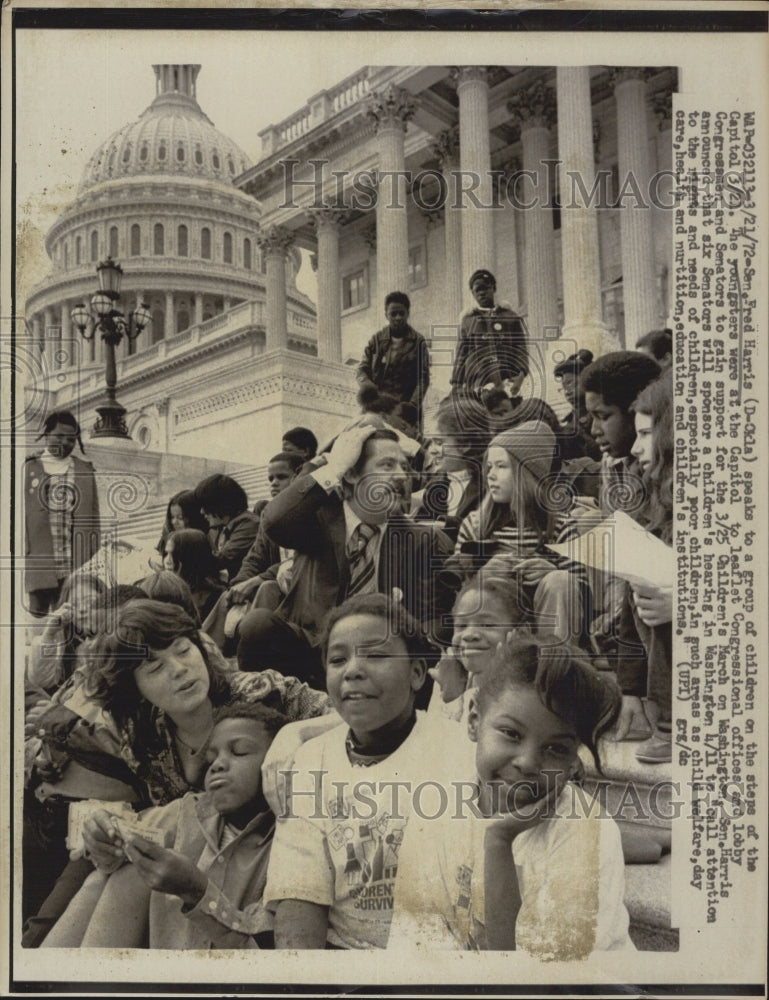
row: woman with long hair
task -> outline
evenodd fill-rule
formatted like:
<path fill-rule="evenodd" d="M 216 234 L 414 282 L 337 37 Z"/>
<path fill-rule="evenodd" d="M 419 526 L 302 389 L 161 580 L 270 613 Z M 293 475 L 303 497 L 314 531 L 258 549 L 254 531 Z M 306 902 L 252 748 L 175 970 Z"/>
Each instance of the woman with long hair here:
<path fill-rule="evenodd" d="M 652 764 L 670 762 L 672 754 L 672 628 L 673 603 L 672 587 L 659 588 L 648 584 L 626 585 L 626 597 L 638 635 L 647 652 L 646 700 L 656 706 L 656 719 L 648 720 L 640 694 L 623 694 L 623 709 L 616 738 L 623 739 L 632 728 L 641 729 L 653 722 L 652 737 L 640 747 L 636 755 L 640 762 Z M 672 375 L 668 369 L 642 390 L 631 407 L 635 415 L 636 439 L 631 452 L 642 468 L 647 498 L 638 516 L 649 532 L 671 546 L 673 533 L 673 482 L 674 474 L 673 395 Z"/>
<path fill-rule="evenodd" d="M 200 506 L 193 490 L 182 490 L 171 497 L 167 507 L 166 516 L 160 539 L 156 547 L 161 556 L 165 556 L 165 544 L 168 537 L 173 531 L 178 531 L 186 528 L 198 530 L 204 533 L 208 533 L 208 523 L 201 513 Z"/>
<path fill-rule="evenodd" d="M 565 518 L 564 504 L 569 498 L 559 484 L 556 438 L 551 428 L 541 422 L 527 422 L 503 432 L 493 438 L 486 452 L 485 467 L 487 491 L 478 509 L 469 513 L 459 528 L 453 563 L 467 577 L 484 565 L 499 575 L 513 572 L 532 600 L 538 631 L 554 634 L 561 638 L 579 642 L 584 634 L 584 615 L 590 596 L 583 568 L 549 551 L 546 546 L 555 541 Z"/>
<path fill-rule="evenodd" d="M 138 598 L 118 609 L 115 628 L 98 636 L 89 645 L 76 679 L 61 695 L 60 704 L 78 723 L 43 734 L 36 762 L 36 783 L 56 778 L 51 771 L 68 772 L 71 761 L 87 761 L 89 770 L 119 772 L 138 805 L 165 804 L 190 791 L 200 790 L 207 764 L 206 753 L 216 707 L 238 701 L 263 702 L 293 720 L 312 719 L 330 711 L 328 695 L 272 670 L 244 674 L 230 667 L 213 643 L 177 605 Z M 81 871 L 45 907 L 45 912 L 24 943 L 35 947 L 59 916 L 89 871 Z M 87 845 L 94 855 L 100 845 Z"/>
<path fill-rule="evenodd" d="M 201 621 L 205 620 L 225 588 L 219 576 L 219 569 L 207 536 L 201 531 L 190 529 L 181 529 L 170 534 L 166 541 L 164 556 L 164 568 L 178 575 L 189 587 Z"/>

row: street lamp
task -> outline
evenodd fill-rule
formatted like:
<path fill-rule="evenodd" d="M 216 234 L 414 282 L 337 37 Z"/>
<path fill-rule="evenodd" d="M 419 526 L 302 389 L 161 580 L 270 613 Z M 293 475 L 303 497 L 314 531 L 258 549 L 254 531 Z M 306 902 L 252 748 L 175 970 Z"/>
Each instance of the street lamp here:
<path fill-rule="evenodd" d="M 92 341 L 99 330 L 106 349 L 106 376 L 107 402 L 96 407 L 99 417 L 92 432 L 95 437 L 114 437 L 130 439 L 125 419 L 126 410 L 116 399 L 116 370 L 115 349 L 124 337 L 132 344 L 151 320 L 148 304 L 143 303 L 126 317 L 115 306 L 120 297 L 120 289 L 123 273 L 122 267 L 109 256 L 96 267 L 100 289 L 90 298 L 91 311 L 82 303 L 77 304 L 71 312 L 71 319 L 85 340 Z"/>

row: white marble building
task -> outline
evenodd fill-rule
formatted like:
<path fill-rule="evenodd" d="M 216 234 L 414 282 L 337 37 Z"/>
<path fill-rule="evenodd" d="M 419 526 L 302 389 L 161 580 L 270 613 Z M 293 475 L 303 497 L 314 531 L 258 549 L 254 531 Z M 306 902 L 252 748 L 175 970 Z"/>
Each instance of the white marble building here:
<path fill-rule="evenodd" d="M 432 338 L 434 382 L 446 386 L 459 315 L 470 302 L 467 280 L 474 269 L 485 266 L 497 276 L 498 298 L 509 302 L 526 318 L 532 337 L 563 338 L 598 351 L 620 346 L 633 347 L 639 335 L 666 324 L 671 245 L 670 211 L 657 207 L 637 209 L 626 177 L 659 195 L 652 178 L 671 167 L 671 104 L 678 77 L 672 68 L 366 66 L 330 90 L 313 95 L 292 116 L 261 131 L 263 157 L 236 182 L 262 205 L 261 226 L 276 248 L 269 277 L 281 284 L 281 248 L 301 246 L 315 252 L 318 278 L 318 356 L 353 364 L 371 333 L 383 324 L 383 298 L 392 289 L 406 290 L 412 299 L 412 325 Z M 605 195 L 603 207 L 588 198 L 597 175 Z M 387 171 L 372 199 L 368 171 Z M 608 208 L 624 190 L 624 208 Z M 540 207 L 523 210 L 535 194 Z M 588 197 L 572 179 L 578 173 Z"/>
<path fill-rule="evenodd" d="M 124 266 L 123 307 L 147 300 L 154 320 L 129 354 L 123 344 L 118 364 L 118 391 L 134 441 L 147 450 L 259 464 L 267 460 L 287 427 L 302 423 L 327 438 L 356 410 L 353 369 L 369 336 L 383 324 L 383 299 L 388 290 L 406 290 L 412 299 L 412 324 L 432 340 L 433 403 L 448 383 L 459 316 L 470 301 L 467 280 L 474 268 L 487 267 L 497 276 L 498 296 L 525 316 L 532 337 L 544 340 L 543 371 L 532 390 L 556 402 L 548 375 L 552 360 L 583 345 L 595 352 L 634 344 L 639 335 L 666 324 L 671 247 L 671 213 L 662 207 L 638 208 L 633 192 L 664 192 L 654 180 L 671 167 L 671 104 L 678 77 L 674 68 L 365 66 L 330 89 L 314 94 L 293 115 L 261 131 L 262 155 L 254 165 L 207 118 L 194 97 L 199 66 L 155 66 L 156 97 L 144 113 L 105 141 L 87 164 L 77 198 L 51 229 L 45 242 L 54 270 L 26 302 L 30 336 L 46 348 L 49 368 L 64 378 L 49 380 L 50 405 L 75 407 L 85 420 L 103 393 L 102 344 L 84 345 L 70 323 L 70 310 L 95 290 L 95 263 L 109 253 Z M 295 285 L 302 249 L 312 252 L 317 272 L 317 308 Z M 625 207 L 612 207 L 623 192 Z"/>

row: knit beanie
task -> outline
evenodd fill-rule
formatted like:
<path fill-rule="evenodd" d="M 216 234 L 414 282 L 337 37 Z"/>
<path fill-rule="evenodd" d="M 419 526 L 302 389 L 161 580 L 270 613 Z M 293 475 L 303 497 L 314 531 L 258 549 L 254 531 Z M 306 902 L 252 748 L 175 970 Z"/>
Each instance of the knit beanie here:
<path fill-rule="evenodd" d="M 489 447 L 501 447 L 520 462 L 538 481 L 547 477 L 550 473 L 555 452 L 556 440 L 554 433 L 546 424 L 540 421 L 529 421 L 499 433 L 491 441 Z"/>

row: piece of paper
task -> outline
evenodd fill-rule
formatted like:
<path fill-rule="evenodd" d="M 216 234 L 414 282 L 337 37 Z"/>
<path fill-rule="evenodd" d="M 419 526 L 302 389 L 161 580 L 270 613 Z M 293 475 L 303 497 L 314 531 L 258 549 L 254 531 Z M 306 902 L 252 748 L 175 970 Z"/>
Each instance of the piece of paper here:
<path fill-rule="evenodd" d="M 646 530 L 623 511 L 617 511 L 594 528 L 582 535 L 565 543 L 547 545 L 549 549 L 567 558 L 626 580 L 632 585 L 646 585 L 660 589 L 672 587 L 675 579 L 675 554 L 672 548 Z"/>

